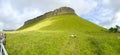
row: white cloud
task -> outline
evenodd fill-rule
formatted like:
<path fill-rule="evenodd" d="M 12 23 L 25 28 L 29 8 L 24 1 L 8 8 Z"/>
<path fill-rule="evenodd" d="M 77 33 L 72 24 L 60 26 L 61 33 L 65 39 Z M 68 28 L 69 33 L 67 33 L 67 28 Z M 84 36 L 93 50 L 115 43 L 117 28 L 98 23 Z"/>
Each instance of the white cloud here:
<path fill-rule="evenodd" d="M 119 23 L 120 19 L 119 14 L 120 16 L 119 12 L 120 14 L 120 0 L 96 0 L 97 4 L 97 7 L 96 7 L 90 12 L 84 15 L 81 16 L 101 26 L 108 28 L 112 26 L 119 25 L 120 25 L 120 21 Z"/>
<path fill-rule="evenodd" d="M 0 29 L 1 29 L 2 29 L 4 24 L 0 22 Z M 0 30 L 1 32 L 2 30 Z"/>
<path fill-rule="evenodd" d="M 23 9 L 21 13 L 20 10 L 18 10 L 14 9 L 14 8 L 11 3 L 7 1 L 8 2 L 3 1 L 2 3 L 1 1 L 2 6 L 0 6 L 1 10 L 0 11 L 0 22 L 4 24 L 1 24 L 1 26 L 4 26 L 0 28 L 1 29 L 16 29 L 20 27 L 22 24 L 23 26 L 23 22 L 29 19 L 37 16 L 38 15 L 40 15 L 40 11 L 39 13 L 36 9 L 29 9 L 25 8 L 24 11 Z M 37 12 L 38 12 L 38 13 L 37 14 Z"/>
<path fill-rule="evenodd" d="M 66 5 L 69 6 L 75 9 L 76 13 L 80 15 L 80 14 L 84 14 L 90 12 L 93 8 L 97 6 L 97 3 L 95 1 L 83 0 L 78 0 L 76 3 L 76 0 L 70 0 L 68 4 Z"/>
<path fill-rule="evenodd" d="M 115 20 L 114 24 L 116 25 L 120 25 L 120 11 L 118 11 L 115 15 Z"/>
<path fill-rule="evenodd" d="M 120 0 L 105 0 L 107 1 L 103 1 L 103 7 L 106 9 L 108 9 L 112 11 L 113 12 L 109 13 L 111 15 L 108 15 L 112 17 L 108 18 L 111 19 L 109 25 L 104 25 L 107 27 L 115 26 L 116 25 L 120 25 L 120 21 L 119 23 L 120 19 L 120 15 L 119 17 L 120 13 Z M 109 12 L 109 11 L 108 10 L 108 12 Z M 106 21 L 107 23 L 107 20 Z M 108 20 L 108 21 L 109 21 L 110 20 Z"/>

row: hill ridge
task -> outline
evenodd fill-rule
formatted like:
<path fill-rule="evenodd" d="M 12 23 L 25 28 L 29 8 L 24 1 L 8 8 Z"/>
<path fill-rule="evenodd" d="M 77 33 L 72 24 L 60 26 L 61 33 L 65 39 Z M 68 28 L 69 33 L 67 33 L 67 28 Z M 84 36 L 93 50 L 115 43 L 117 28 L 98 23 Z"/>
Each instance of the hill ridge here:
<path fill-rule="evenodd" d="M 56 10 L 51 11 L 44 14 L 33 19 L 30 19 L 30 20 L 26 21 L 22 27 L 24 27 L 24 25 L 27 25 L 28 28 L 29 26 L 34 25 L 32 24 L 30 25 L 30 23 L 34 23 L 34 24 L 44 19 L 49 18 L 54 16 L 62 15 L 63 14 L 69 13 L 69 14 L 75 14 L 75 11 L 74 11 L 75 10 L 69 7 L 63 7 L 54 10 Z M 19 29 L 23 29 L 20 27 Z M 29 25 L 28 24 L 29 24 Z"/>
<path fill-rule="evenodd" d="M 17 30 L 27 31 L 31 31 L 40 30 L 40 31 L 44 30 L 45 32 L 45 30 L 49 31 L 47 30 L 52 31 L 69 31 L 67 30 L 72 31 L 76 31 L 74 32 L 83 31 L 81 30 L 85 31 L 83 30 L 89 31 L 87 30 L 91 31 L 95 31 L 91 29 L 95 27 L 98 28 L 99 30 L 103 28 L 89 21 L 82 18 L 75 14 L 75 12 L 72 8 L 66 7 L 62 7 L 60 8 L 53 11 L 51 11 L 47 13 L 46 13 L 43 15 L 33 19 L 29 20 L 26 22 L 25 22 L 24 26 L 23 26 L 19 29 Z"/>

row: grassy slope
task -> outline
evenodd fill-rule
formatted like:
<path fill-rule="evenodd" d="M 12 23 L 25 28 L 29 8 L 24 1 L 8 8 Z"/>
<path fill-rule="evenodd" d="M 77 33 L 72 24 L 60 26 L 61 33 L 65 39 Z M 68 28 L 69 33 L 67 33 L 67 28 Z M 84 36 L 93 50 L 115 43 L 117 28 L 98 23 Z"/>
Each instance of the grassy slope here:
<path fill-rule="evenodd" d="M 116 34 L 112 33 L 111 34 L 103 31 L 101 30 L 105 30 L 105 29 L 98 26 L 85 20 L 80 18 L 77 16 L 73 14 L 66 14 L 58 16 L 57 16 L 45 19 L 28 28 L 23 29 L 15 32 L 10 32 L 6 34 L 8 34 L 7 41 L 7 50 L 9 54 L 10 55 L 120 55 L 120 39 L 118 38 L 120 35 L 120 34 Z M 76 38 L 72 38 L 69 36 L 73 34 L 76 34 L 77 36 Z"/>
<path fill-rule="evenodd" d="M 25 27 L 26 25 L 22 28 L 21 27 L 22 31 L 31 31 L 42 30 L 43 31 L 44 30 L 51 31 L 49 30 L 54 31 L 78 31 L 76 32 L 81 31 L 97 31 L 98 30 L 99 32 L 100 28 L 102 31 L 103 28 L 96 25 L 88 21 L 81 18 L 74 14 L 65 14 L 61 15 L 49 18 L 43 20 L 37 23 L 35 24 L 37 25 L 31 25 L 31 27 L 27 28 Z M 95 27 L 95 29 L 91 29 L 94 28 Z"/>

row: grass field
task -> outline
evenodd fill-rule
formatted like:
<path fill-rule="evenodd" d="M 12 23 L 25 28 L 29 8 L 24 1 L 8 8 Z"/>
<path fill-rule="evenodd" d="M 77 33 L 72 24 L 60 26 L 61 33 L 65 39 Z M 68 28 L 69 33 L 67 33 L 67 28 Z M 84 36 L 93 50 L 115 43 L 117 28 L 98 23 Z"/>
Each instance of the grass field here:
<path fill-rule="evenodd" d="M 6 47 L 9 54 L 10 55 L 120 55 L 120 34 L 118 33 L 109 33 L 105 31 L 107 30 L 94 24 L 88 21 L 81 18 L 74 14 L 62 14 L 64 15 L 54 16 L 56 17 L 47 18 L 39 22 L 34 25 L 32 25 L 29 27 L 28 28 L 24 25 L 21 30 L 11 32 L 7 32 L 7 36 Z M 72 38 L 71 35 L 74 34 L 78 36 L 76 38 Z"/>

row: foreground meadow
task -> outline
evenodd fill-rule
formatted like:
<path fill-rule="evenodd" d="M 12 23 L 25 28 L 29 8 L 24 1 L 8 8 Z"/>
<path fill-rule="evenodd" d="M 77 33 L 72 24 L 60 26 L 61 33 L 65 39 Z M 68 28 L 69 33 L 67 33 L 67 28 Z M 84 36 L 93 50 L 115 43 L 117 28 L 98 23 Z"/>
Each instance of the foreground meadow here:
<path fill-rule="evenodd" d="M 69 32 L 63 32 L 59 31 L 49 32 L 46 31 L 42 32 L 35 32 L 31 31 L 33 32 L 17 32 L 7 33 L 7 43 L 6 47 L 9 54 L 10 55 L 119 55 L 120 53 L 120 34 L 108 33 L 98 32 L 94 33 L 96 32 L 86 33 L 74 33 L 78 36 L 75 38 L 73 38 L 69 35 L 73 34 Z"/>

